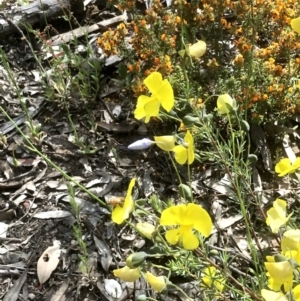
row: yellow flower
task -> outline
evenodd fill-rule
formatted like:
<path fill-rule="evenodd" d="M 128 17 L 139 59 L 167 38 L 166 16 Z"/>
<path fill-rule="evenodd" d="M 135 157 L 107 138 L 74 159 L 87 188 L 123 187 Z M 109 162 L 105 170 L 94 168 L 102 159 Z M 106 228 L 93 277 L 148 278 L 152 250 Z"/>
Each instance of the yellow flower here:
<path fill-rule="evenodd" d="M 189 132 L 191 131 L 187 131 L 183 141 L 184 145 L 178 145 L 173 148 L 173 152 L 175 153 L 175 159 L 178 163 L 182 165 L 186 163 L 187 160 L 188 162 L 188 164 L 192 164 L 195 158 L 194 151 L 194 140 L 192 134 Z"/>
<path fill-rule="evenodd" d="M 217 290 L 221 292 L 222 292 L 224 288 L 225 280 L 218 272 L 214 266 L 212 266 L 207 268 L 206 268 L 204 272 L 204 276 L 202 277 L 202 281 L 204 282 L 206 286 L 211 287 L 216 287 Z"/>
<path fill-rule="evenodd" d="M 172 151 L 175 146 L 175 137 L 170 135 L 171 136 L 155 136 L 154 139 L 156 143 L 157 146 L 162 149 L 166 151 Z"/>
<path fill-rule="evenodd" d="M 286 158 L 282 159 L 276 164 L 275 169 L 275 170 L 279 177 L 282 177 L 288 174 L 293 173 L 299 168 L 300 168 L 300 157 L 295 159 L 297 160 L 293 163 L 291 162 L 289 158 Z"/>
<path fill-rule="evenodd" d="M 166 282 L 164 277 L 162 276 L 154 276 L 152 273 L 148 272 L 146 274 L 146 280 L 155 291 L 160 292 L 166 287 Z"/>
<path fill-rule="evenodd" d="M 232 110 L 236 108 L 236 104 L 234 99 L 228 94 L 222 94 L 224 95 L 220 95 L 217 100 L 217 104 L 218 112 L 221 114 L 226 114 L 230 112 Z"/>
<path fill-rule="evenodd" d="M 284 285 L 284 290 L 287 291 L 291 290 L 293 285 L 293 281 L 294 275 L 293 273 L 294 269 L 292 265 L 287 261 L 275 262 L 275 258 L 271 256 L 267 256 L 267 258 L 268 262 L 265 262 L 265 266 L 268 272 L 267 275 L 269 278 L 268 283 L 268 287 L 273 290 L 275 291 L 279 291 L 282 285 Z"/>
<path fill-rule="evenodd" d="M 178 243 L 181 243 L 183 247 L 188 250 L 192 250 L 197 248 L 199 244 L 199 240 L 193 232 L 193 229 L 195 229 L 201 233 L 202 235 L 206 237 L 210 235 L 212 230 L 212 222 L 210 217 L 206 210 L 204 210 L 201 206 L 191 203 L 187 205 L 183 204 L 175 206 L 170 207 L 166 209 L 162 212 L 160 221 L 160 225 L 167 226 L 171 226 L 175 225 L 180 227 L 166 231 L 166 239 L 170 244 L 174 245 Z"/>
<path fill-rule="evenodd" d="M 158 116 L 159 112 L 160 104 L 168 113 L 174 105 L 174 97 L 173 90 L 171 85 L 167 79 L 163 80 L 162 75 L 158 72 L 152 72 L 144 81 L 144 83 L 151 93 L 152 93 L 151 97 L 142 95 L 138 98 L 137 106 L 134 112 L 135 118 L 139 120 L 145 117 L 145 123 L 148 123 L 151 117 Z"/>
<path fill-rule="evenodd" d="M 296 285 L 292 291 L 295 301 L 300 301 L 300 286 L 298 283 L 297 287 Z"/>
<path fill-rule="evenodd" d="M 286 217 L 286 205 L 287 207 L 286 201 L 280 199 L 276 199 L 273 203 L 273 207 L 271 208 L 267 211 L 267 217 L 266 222 L 268 226 L 270 226 L 273 233 L 278 233 L 280 227 L 286 224 L 290 216 Z"/>
<path fill-rule="evenodd" d="M 281 249 L 283 254 L 285 254 L 285 253 L 293 250 L 297 251 L 299 249 L 300 245 L 300 230 L 298 229 L 289 229 L 291 230 L 287 230 L 283 235 L 283 237 L 281 241 Z"/>
<path fill-rule="evenodd" d="M 113 272 L 115 276 L 123 280 L 124 281 L 129 282 L 133 282 L 137 280 L 140 276 L 141 275 L 140 272 L 139 268 L 134 269 L 130 269 L 128 266 L 122 267 L 124 268 L 114 270 Z"/>
<path fill-rule="evenodd" d="M 189 55 L 194 58 L 199 58 L 203 56 L 205 54 L 206 50 L 206 43 L 203 41 L 198 41 L 198 42 L 190 46 L 189 47 Z"/>
<path fill-rule="evenodd" d="M 300 33 L 300 17 L 296 18 L 291 20 L 291 25 L 292 29 L 298 33 L 299 35 Z"/>
<path fill-rule="evenodd" d="M 262 297 L 267 301 L 288 301 L 288 299 L 282 294 L 284 293 L 271 291 L 270 290 L 262 289 L 261 292 Z"/>
<path fill-rule="evenodd" d="M 155 226 L 147 222 L 142 222 L 144 223 L 138 223 L 137 222 L 136 227 L 140 232 L 142 234 L 147 238 L 150 239 L 152 238 L 152 234 L 155 230 Z"/>
<path fill-rule="evenodd" d="M 132 191 L 135 184 L 136 179 L 134 178 L 133 178 L 130 183 L 128 188 L 126 197 L 123 205 L 121 205 L 117 204 L 115 208 L 113 209 L 112 214 L 112 221 L 115 223 L 119 224 L 123 223 L 124 220 L 128 218 L 130 213 L 133 211 L 134 207 L 134 202 L 131 195 L 132 195 Z"/>

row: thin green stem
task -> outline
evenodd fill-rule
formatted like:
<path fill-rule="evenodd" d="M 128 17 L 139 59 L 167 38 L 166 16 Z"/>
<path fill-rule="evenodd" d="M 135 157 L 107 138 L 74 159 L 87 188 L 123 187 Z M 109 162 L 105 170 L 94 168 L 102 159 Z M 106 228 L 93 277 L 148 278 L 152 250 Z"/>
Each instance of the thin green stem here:
<path fill-rule="evenodd" d="M 66 174 L 61 168 L 51 161 L 48 157 L 43 154 L 38 150 L 36 148 L 26 136 L 14 121 L 7 113 L 3 108 L 4 107 L 0 106 L 0 110 L 14 126 L 26 142 L 27 143 L 26 147 L 33 152 L 37 154 L 42 158 L 50 165 L 54 168 L 61 173 L 64 178 L 73 183 L 92 198 L 96 200 L 98 202 L 103 206 L 109 210 L 110 209 L 106 203 L 98 198 L 97 196 L 92 193 L 79 183 Z"/>
<path fill-rule="evenodd" d="M 174 284 L 169 282 L 168 285 L 168 287 L 173 287 L 177 290 L 181 292 L 186 298 L 187 300 L 194 301 L 194 300 L 189 297 L 182 289 Z"/>
<path fill-rule="evenodd" d="M 178 179 L 180 183 L 181 185 L 182 183 L 181 178 L 176 165 L 170 152 L 168 152 L 170 159 L 177 175 Z"/>

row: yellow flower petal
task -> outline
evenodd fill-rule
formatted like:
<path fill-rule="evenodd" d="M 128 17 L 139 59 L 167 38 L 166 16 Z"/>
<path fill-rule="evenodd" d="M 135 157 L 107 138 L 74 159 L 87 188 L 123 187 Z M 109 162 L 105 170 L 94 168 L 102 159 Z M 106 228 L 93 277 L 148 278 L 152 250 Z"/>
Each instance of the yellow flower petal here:
<path fill-rule="evenodd" d="M 293 250 L 297 251 L 299 249 L 300 245 L 300 230 L 298 229 L 290 229 L 292 230 L 287 230 L 283 235 L 283 237 L 281 241 L 281 249 L 283 254 L 284 254 L 289 251 Z"/>
<path fill-rule="evenodd" d="M 160 225 L 170 226 L 173 225 L 179 225 L 183 224 L 185 220 L 184 219 L 186 211 L 186 205 L 184 204 L 179 204 L 181 205 L 173 206 L 172 206 L 164 210 L 163 211 L 161 215 L 160 221 Z"/>
<path fill-rule="evenodd" d="M 157 93 L 160 89 L 161 86 L 163 82 L 161 73 L 157 72 L 152 72 L 144 81 L 144 83 L 149 90 L 152 94 L 157 94 Z"/>
<path fill-rule="evenodd" d="M 295 301 L 300 301 L 300 284 L 296 285 L 292 291 Z"/>
<path fill-rule="evenodd" d="M 224 288 L 225 284 L 225 280 L 216 269 L 216 268 L 212 266 L 207 268 L 206 268 L 204 272 L 204 276 L 202 277 L 202 281 L 209 287 L 215 286 L 216 287 L 218 291 L 222 292 Z"/>
<path fill-rule="evenodd" d="M 291 25 L 292 29 L 298 33 L 299 35 L 300 33 L 300 17 L 296 18 L 291 20 Z"/>
<path fill-rule="evenodd" d="M 173 136 L 155 136 L 154 139 L 158 147 L 166 151 L 172 151 L 175 146 L 175 137 Z"/>
<path fill-rule="evenodd" d="M 162 276 L 154 276 L 152 273 L 148 272 L 146 274 L 146 280 L 155 291 L 159 292 L 163 291 L 166 286 L 166 282 L 164 277 Z"/>
<path fill-rule="evenodd" d="M 212 285 L 212 279 L 215 275 L 216 273 L 216 268 L 212 266 L 207 268 L 206 268 L 204 272 L 204 276 L 202 277 L 202 281 L 209 287 L 213 286 Z"/>
<path fill-rule="evenodd" d="M 115 276 L 123 280 L 124 281 L 129 282 L 133 282 L 137 280 L 140 276 L 141 275 L 140 272 L 139 268 L 134 269 L 130 269 L 130 268 L 126 266 L 122 268 L 114 270 L 113 272 Z"/>
<path fill-rule="evenodd" d="M 151 117 L 155 117 L 159 115 L 159 111 L 160 103 L 157 98 L 153 99 L 151 99 L 153 100 L 147 103 L 146 104 L 144 108 L 146 116 L 145 121 L 145 123 L 148 123 Z"/>
<path fill-rule="evenodd" d="M 267 211 L 267 217 L 266 222 L 268 226 L 270 226 L 273 233 L 278 233 L 280 227 L 281 227 L 286 224 L 287 220 L 288 222 L 289 217 L 286 217 L 286 207 L 287 205 L 285 201 L 280 199 L 276 199 L 273 203 L 273 207 Z"/>
<path fill-rule="evenodd" d="M 166 231 L 165 237 L 168 243 L 170 243 L 172 245 L 177 245 L 181 238 L 181 233 L 180 228 L 175 228 L 177 229 L 173 229 Z"/>
<path fill-rule="evenodd" d="M 174 96 L 173 89 L 171 85 L 168 80 L 165 79 L 162 84 L 158 90 L 155 94 L 155 95 L 161 103 L 162 107 L 168 112 L 173 108 L 174 104 Z"/>
<path fill-rule="evenodd" d="M 133 178 L 130 183 L 128 188 L 127 193 L 123 206 L 119 205 L 116 205 L 112 212 L 112 221 L 115 223 L 120 224 L 124 222 L 124 220 L 128 218 L 130 213 L 133 211 L 134 207 L 134 203 L 132 199 L 132 190 L 135 184 L 135 178 Z"/>
<path fill-rule="evenodd" d="M 217 104 L 218 112 L 221 114 L 226 114 L 230 112 L 234 107 L 235 109 L 235 102 L 229 94 L 222 94 L 224 95 L 220 95 L 217 100 Z"/>
<path fill-rule="evenodd" d="M 185 225 L 188 222 L 193 225 L 193 228 L 200 232 L 203 236 L 207 237 L 211 234 L 213 227 L 212 221 L 211 218 L 205 209 L 204 209 L 199 205 L 191 203 L 190 202 L 187 206 L 185 219 L 186 219 Z"/>
<path fill-rule="evenodd" d="M 182 145 L 178 145 L 173 148 L 173 152 L 175 153 L 175 160 L 181 165 L 185 164 L 188 158 L 188 152 L 187 148 Z"/>
<path fill-rule="evenodd" d="M 167 242 L 173 245 L 175 245 L 179 243 L 184 249 L 188 250 L 192 250 L 196 249 L 199 245 L 199 241 L 197 237 L 193 234 L 191 226 L 181 226 L 181 227 L 174 229 L 168 230 L 165 235 Z"/>
<path fill-rule="evenodd" d="M 189 53 L 191 57 L 197 58 L 201 57 L 205 54 L 206 50 L 206 43 L 203 41 L 198 41 L 198 42 L 194 44 L 189 47 Z"/>
<path fill-rule="evenodd" d="M 276 164 L 275 168 L 275 172 L 280 174 L 277 176 L 281 177 L 285 176 L 287 174 L 291 171 L 291 163 L 289 159 L 290 158 L 286 158 L 282 159 Z"/>
<path fill-rule="evenodd" d="M 144 83 L 152 94 L 151 97 L 146 96 L 142 94 L 138 99 L 137 105 L 134 114 L 135 118 L 139 120 L 145 117 L 145 123 L 149 122 L 151 117 L 158 116 L 159 112 L 160 105 L 162 105 L 164 109 L 168 112 L 171 110 L 174 105 L 174 96 L 173 89 L 171 85 L 167 79 L 162 80 L 162 75 L 158 72 L 152 72 L 144 81 Z"/>
<path fill-rule="evenodd" d="M 191 227 L 186 227 L 186 229 L 183 228 L 185 227 L 180 227 L 184 229 L 184 230 L 181 229 L 182 233 L 183 231 L 181 238 L 182 236 L 182 247 L 187 250 L 192 250 L 196 249 L 199 245 L 199 241 L 195 234 L 192 231 Z"/>
<path fill-rule="evenodd" d="M 270 290 L 262 289 L 261 292 L 262 297 L 267 301 L 288 301 L 288 299 L 282 294 L 284 293 L 271 291 Z"/>
<path fill-rule="evenodd" d="M 188 164 L 192 164 L 195 158 L 194 151 L 194 139 L 191 133 L 189 132 L 191 131 L 187 131 L 186 135 L 185 136 L 184 141 L 187 143 L 188 147 Z"/>
<path fill-rule="evenodd" d="M 191 229 L 195 229 L 201 233 L 205 236 L 210 236 L 212 229 L 212 223 L 210 218 L 207 212 L 200 206 L 195 204 L 189 203 L 188 205 L 180 204 L 182 205 L 172 206 L 164 210 L 161 215 L 160 224 L 167 226 L 176 225 L 180 225 L 180 227 L 176 229 L 171 229 L 166 232 L 166 239 L 169 243 L 174 245 L 178 243 L 182 243 L 182 246 L 186 249 L 191 250 L 197 248 L 199 244 L 198 238 L 194 234 Z"/>
<path fill-rule="evenodd" d="M 143 95 L 139 97 L 139 98 L 137 106 L 134 112 L 134 114 L 135 118 L 139 120 L 145 117 L 145 123 L 148 123 L 151 117 L 156 116 L 158 116 L 159 112 L 160 103 L 157 98 L 153 97 L 148 97 Z"/>
<path fill-rule="evenodd" d="M 175 146 L 173 150 L 175 154 L 175 159 L 178 163 L 182 165 L 186 163 L 187 160 L 188 162 L 188 164 L 192 164 L 195 158 L 194 151 L 194 139 L 190 131 L 187 131 L 187 132 L 184 138 L 184 145 L 179 145 Z"/>
<path fill-rule="evenodd" d="M 134 112 L 134 114 L 135 118 L 139 120 L 145 117 L 146 116 L 145 107 L 146 103 L 150 102 L 152 99 L 153 98 L 144 95 L 140 95 L 138 99 L 136 108 Z"/>
<path fill-rule="evenodd" d="M 287 283 L 291 285 L 292 288 L 293 279 L 294 275 L 293 274 L 294 269 L 292 265 L 287 261 L 282 261 L 284 262 L 265 262 L 265 266 L 271 278 L 272 278 L 278 283 L 284 284 Z"/>

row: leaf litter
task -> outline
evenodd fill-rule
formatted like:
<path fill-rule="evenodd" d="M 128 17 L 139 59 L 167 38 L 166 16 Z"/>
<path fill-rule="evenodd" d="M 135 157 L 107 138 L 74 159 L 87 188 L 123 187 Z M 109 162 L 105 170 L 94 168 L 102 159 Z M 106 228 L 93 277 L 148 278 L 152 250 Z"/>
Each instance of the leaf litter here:
<path fill-rule="evenodd" d="M 22 289 L 27 285 L 27 289 L 36 300 L 45 300 L 44 295 L 52 301 L 67 300 L 77 296 L 81 300 L 89 297 L 89 290 L 97 289 L 98 300 L 113 300 L 117 297 L 127 301 L 132 294 L 136 297 L 147 289 L 142 279 L 137 291 L 129 284 L 125 285 L 109 278 L 116 263 L 122 261 L 131 248 L 141 248 L 147 243 L 125 226 L 118 233 L 110 221 L 109 211 L 90 199 L 88 195 L 75 188 L 75 201 L 79 208 L 79 214 L 84 230 L 82 234 L 87 245 L 90 265 L 90 275 L 97 277 L 94 282 L 80 271 L 78 256 L 80 249 L 73 235 L 72 228 L 75 222 L 74 212 L 70 205 L 67 182 L 50 166 L 28 151 L 12 125 L 1 116 L 1 133 L 7 135 L 8 140 L 3 143 L 2 148 L 0 188 L 2 193 L 0 204 L 0 239 L 3 245 L 0 249 L 0 273 L 5 279 L 1 293 L 5 295 L 3 301 L 12 301 L 17 300 Z M 31 117 L 40 123 L 46 135 L 41 137 L 39 143 L 41 150 L 65 171 L 92 192 L 106 199 L 109 195 L 125 197 L 127 181 L 135 174 L 139 175 L 141 195 L 150 198 L 154 192 L 161 192 L 161 196 L 172 196 L 174 177 L 164 159 L 160 158 L 154 151 L 134 153 L 127 150 L 127 145 L 140 136 L 145 136 L 148 130 L 145 125 L 123 124 L 117 121 L 126 112 L 128 103 L 122 103 L 122 97 L 117 97 L 121 89 L 109 81 L 110 73 L 104 80 L 109 83 L 104 86 L 100 104 L 93 104 L 93 112 L 99 123 L 98 131 L 91 132 L 85 116 L 80 116 L 83 104 L 74 100 L 81 98 L 75 93 L 67 96 L 75 102 L 72 114 L 76 128 L 80 129 L 88 144 L 96 147 L 95 154 L 88 155 L 80 153 L 72 135 L 72 126 L 64 114 L 60 113 L 63 109 L 55 104 L 45 104 L 41 76 L 36 67 L 30 60 L 21 60 L 19 52 L 14 45 L 24 46 L 24 41 L 12 36 L 13 43 L 5 45 L 10 49 L 8 55 L 15 77 L 19 79 Z M 215 231 L 232 240 L 232 251 L 236 246 L 238 254 L 248 255 L 248 248 L 242 234 L 243 227 L 240 215 L 230 211 L 226 202 L 232 190 L 227 173 L 219 175 L 218 171 L 207 168 L 204 172 L 192 179 L 192 186 L 195 194 L 204 207 L 211 202 L 215 204 L 216 223 L 218 227 Z M 5 102 L 5 109 L 22 129 L 26 129 L 24 112 L 16 98 L 16 93 L 8 88 L 12 86 L 9 76 L 0 65 L 1 100 Z M 270 130 L 252 127 L 253 132 L 252 139 L 257 148 L 256 152 L 261 157 L 264 169 L 269 172 L 272 168 L 268 140 Z M 268 176 L 256 169 L 253 180 L 254 190 L 262 199 L 263 206 L 269 203 L 273 190 L 268 185 Z M 271 125 L 272 130 L 278 133 L 288 133 L 283 146 L 289 157 L 293 158 L 295 151 L 294 139 L 299 139 L 298 130 Z M 277 192 L 282 196 L 288 196 L 291 192 L 291 184 L 282 182 L 277 185 Z M 194 282 L 178 283 L 185 290 L 190 290 L 192 295 L 198 293 Z M 107 105 L 103 98 L 112 95 L 118 102 Z M 114 57 L 105 62 L 107 68 L 122 58 Z M 262 236 L 260 240 L 268 246 L 275 243 Z M 38 290 L 37 277 L 44 284 L 42 294 Z M 46 70 L 54 79 L 57 70 Z M 62 244 L 50 246 L 56 238 Z M 62 49 L 57 47 L 54 54 L 59 55 Z M 49 82 L 56 86 L 57 94 L 60 89 L 53 80 Z M 181 300 L 185 299 L 177 292 L 173 292 Z M 145 211 L 151 207 L 144 202 Z M 51 58 L 48 52 L 42 59 Z M 16 62 L 22 61 L 22 69 Z M 215 244 L 220 244 L 217 236 Z M 58 37 L 53 39 L 58 43 Z"/>

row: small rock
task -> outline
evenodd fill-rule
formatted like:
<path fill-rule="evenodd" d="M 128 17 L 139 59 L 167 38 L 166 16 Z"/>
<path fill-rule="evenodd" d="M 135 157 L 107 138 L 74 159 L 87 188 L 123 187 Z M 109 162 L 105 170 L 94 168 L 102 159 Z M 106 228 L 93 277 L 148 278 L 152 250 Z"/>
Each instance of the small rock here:
<path fill-rule="evenodd" d="M 28 296 L 29 301 L 30 300 L 34 300 L 36 296 L 32 293 L 31 292 Z"/>

